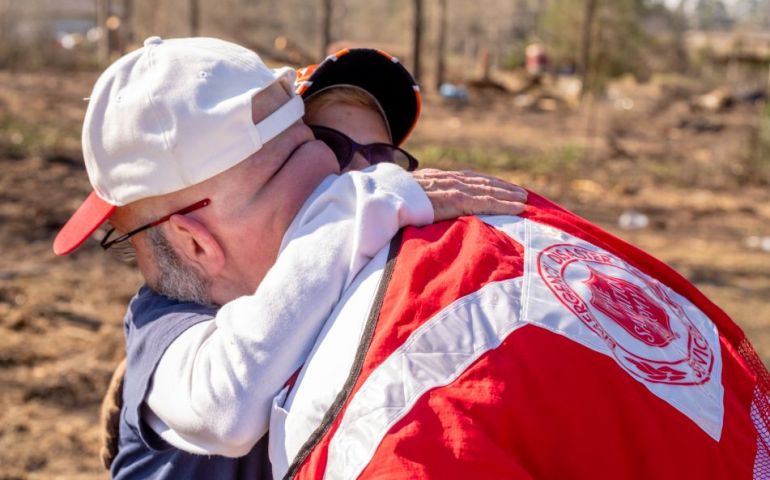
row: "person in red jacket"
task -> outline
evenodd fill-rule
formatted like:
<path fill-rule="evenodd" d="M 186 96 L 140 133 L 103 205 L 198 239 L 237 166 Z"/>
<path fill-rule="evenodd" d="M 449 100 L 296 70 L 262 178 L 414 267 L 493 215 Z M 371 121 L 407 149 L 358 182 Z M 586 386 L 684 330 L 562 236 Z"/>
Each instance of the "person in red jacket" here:
<path fill-rule="evenodd" d="M 272 409 L 270 456 L 276 478 L 430 478 L 729 479 L 770 478 L 768 374 L 740 327 L 690 283 L 660 261 L 532 192 L 524 213 L 517 217 L 468 217 L 419 228 L 408 227 L 391 245 L 389 256 L 368 268 L 325 328 L 296 384 L 277 398 Z"/>

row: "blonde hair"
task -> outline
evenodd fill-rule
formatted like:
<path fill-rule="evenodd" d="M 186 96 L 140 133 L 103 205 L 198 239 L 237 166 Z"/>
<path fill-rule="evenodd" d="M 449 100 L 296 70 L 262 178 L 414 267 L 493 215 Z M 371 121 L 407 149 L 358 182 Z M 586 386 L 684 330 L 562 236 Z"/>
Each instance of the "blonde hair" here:
<path fill-rule="evenodd" d="M 336 85 L 322 90 L 309 97 L 305 102 L 305 122 L 309 118 L 332 104 L 340 103 L 367 108 L 378 113 L 381 117 L 383 121 L 389 136 L 392 140 L 389 123 L 381 106 L 375 97 L 367 91 L 359 87 L 348 85 Z"/>

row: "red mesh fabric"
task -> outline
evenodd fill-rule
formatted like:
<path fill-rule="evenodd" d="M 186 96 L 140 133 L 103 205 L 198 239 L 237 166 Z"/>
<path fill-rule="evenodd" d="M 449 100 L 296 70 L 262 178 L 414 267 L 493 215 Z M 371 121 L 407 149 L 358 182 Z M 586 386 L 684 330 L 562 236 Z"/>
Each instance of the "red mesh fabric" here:
<path fill-rule="evenodd" d="M 738 346 L 738 351 L 744 361 L 756 378 L 756 384 L 751 412 L 751 416 L 758 433 L 756 461 L 754 467 L 754 479 L 770 479 L 770 374 L 748 339 L 744 338 Z"/>

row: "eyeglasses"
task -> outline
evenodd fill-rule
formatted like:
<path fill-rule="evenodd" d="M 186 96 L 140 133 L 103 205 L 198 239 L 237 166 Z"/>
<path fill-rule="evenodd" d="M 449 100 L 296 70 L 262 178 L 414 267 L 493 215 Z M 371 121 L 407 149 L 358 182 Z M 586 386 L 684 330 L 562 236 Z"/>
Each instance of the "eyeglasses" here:
<path fill-rule="evenodd" d="M 325 143 L 336 155 L 342 171 L 351 163 L 355 153 L 360 153 L 371 165 L 384 162 L 394 163 L 409 171 L 415 170 L 419 164 L 416 158 L 406 151 L 389 143 L 374 143 L 363 145 L 356 142 L 348 136 L 337 130 L 323 126 L 309 125 L 312 131 L 317 139 Z"/>
<path fill-rule="evenodd" d="M 100 242 L 101 247 L 106 250 L 116 244 L 124 242 L 133 236 L 143 231 L 161 224 L 167 221 L 174 215 L 182 215 L 193 212 L 210 204 L 210 199 L 204 199 L 191 205 L 171 213 L 157 220 L 137 228 L 110 241 L 109 237 L 115 232 L 115 228 L 111 228 L 105 235 Z"/>

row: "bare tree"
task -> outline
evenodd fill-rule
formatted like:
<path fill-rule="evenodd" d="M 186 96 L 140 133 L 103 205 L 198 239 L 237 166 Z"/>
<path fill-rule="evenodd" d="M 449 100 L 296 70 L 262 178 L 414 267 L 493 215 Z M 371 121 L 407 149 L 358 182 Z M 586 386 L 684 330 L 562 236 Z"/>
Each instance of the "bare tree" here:
<path fill-rule="evenodd" d="M 191 36 L 198 36 L 200 29 L 200 0 L 190 0 L 189 7 L 189 12 L 190 32 Z"/>
<path fill-rule="evenodd" d="M 97 50 L 97 58 L 99 62 L 105 64 L 109 62 L 110 56 L 110 36 L 106 26 L 107 20 L 111 12 L 111 0 L 95 0 L 95 23 L 99 30 L 101 35 L 99 39 Z"/>
<path fill-rule="evenodd" d="M 768 64 L 767 81 L 767 86 L 766 84 L 767 92 L 767 98 L 770 98 L 770 63 Z"/>
<path fill-rule="evenodd" d="M 596 0 L 585 0 L 582 30 L 580 64 L 584 92 L 589 87 L 591 64 L 592 30 L 596 9 Z"/>
<path fill-rule="evenodd" d="M 319 59 L 323 59 L 327 54 L 327 50 L 332 41 L 331 28 L 333 5 L 333 0 L 320 0 L 321 4 L 321 9 L 319 37 L 319 42 L 320 54 Z"/>
<path fill-rule="evenodd" d="M 439 15 L 438 38 L 436 53 L 436 89 L 438 90 L 445 80 L 445 67 L 446 45 L 447 15 L 447 0 L 438 0 L 439 6 Z"/>
<path fill-rule="evenodd" d="M 414 7 L 413 34 L 413 46 L 412 51 L 413 65 L 412 72 L 416 81 L 419 83 L 421 79 L 421 58 L 422 36 L 424 17 L 424 0 L 414 0 L 413 3 Z"/>
<path fill-rule="evenodd" d="M 123 0 L 123 17 L 121 23 L 122 31 L 121 54 L 126 52 L 124 51 L 133 44 L 135 38 L 134 35 L 134 24 L 133 20 L 134 8 L 134 0 Z"/>
<path fill-rule="evenodd" d="M 16 15 L 14 9 L 14 4 L 8 0 L 0 1 L 0 41 L 6 42 L 14 35 L 14 28 L 17 23 L 16 20 Z"/>

